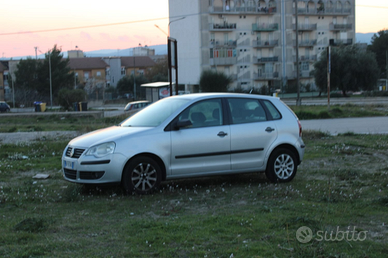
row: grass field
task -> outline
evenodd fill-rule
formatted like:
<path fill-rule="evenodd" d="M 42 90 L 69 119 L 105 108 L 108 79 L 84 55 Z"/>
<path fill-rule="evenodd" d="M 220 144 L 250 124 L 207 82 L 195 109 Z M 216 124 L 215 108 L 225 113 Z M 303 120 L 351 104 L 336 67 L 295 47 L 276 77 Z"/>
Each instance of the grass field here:
<path fill-rule="evenodd" d="M 61 174 L 61 154 L 68 141 L 39 141 L 16 145 L 0 143 L 0 257 L 7 257 L 316 257 L 385 257 L 388 252 L 387 224 L 388 200 L 388 135 L 356 135 L 352 134 L 329 136 L 319 132 L 304 132 L 304 139 L 307 146 L 305 157 L 294 180 L 286 184 L 270 184 L 262 174 L 250 174 L 180 180 L 164 182 L 159 191 L 152 195 L 144 196 L 133 195 L 125 196 L 119 186 L 89 187 L 77 185 L 64 181 Z M 50 174 L 49 179 L 41 180 L 31 178 L 38 173 Z M 300 235 L 300 227 L 308 227 L 313 235 Z M 306 243 L 301 242 L 309 236 L 311 240 Z"/>

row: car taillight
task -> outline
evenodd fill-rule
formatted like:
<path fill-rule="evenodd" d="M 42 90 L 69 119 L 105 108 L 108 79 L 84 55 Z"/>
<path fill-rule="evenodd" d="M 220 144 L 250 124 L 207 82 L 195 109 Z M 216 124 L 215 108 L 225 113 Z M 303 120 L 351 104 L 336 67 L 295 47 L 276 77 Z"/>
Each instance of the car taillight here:
<path fill-rule="evenodd" d="M 302 126 L 299 120 L 298 119 L 299 133 L 299 137 L 302 137 Z"/>

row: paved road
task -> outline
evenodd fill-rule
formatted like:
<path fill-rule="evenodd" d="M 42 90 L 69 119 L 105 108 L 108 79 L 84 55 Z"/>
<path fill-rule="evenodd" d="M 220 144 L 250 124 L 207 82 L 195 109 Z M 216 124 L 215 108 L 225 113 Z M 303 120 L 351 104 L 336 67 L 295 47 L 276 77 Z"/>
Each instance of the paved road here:
<path fill-rule="evenodd" d="M 388 134 L 388 117 L 367 117 L 365 118 L 346 118 L 330 119 L 308 120 L 301 120 L 302 128 L 304 130 L 315 130 L 324 132 L 328 132 L 330 134 L 335 135 L 343 133 L 352 132 L 359 134 Z"/>

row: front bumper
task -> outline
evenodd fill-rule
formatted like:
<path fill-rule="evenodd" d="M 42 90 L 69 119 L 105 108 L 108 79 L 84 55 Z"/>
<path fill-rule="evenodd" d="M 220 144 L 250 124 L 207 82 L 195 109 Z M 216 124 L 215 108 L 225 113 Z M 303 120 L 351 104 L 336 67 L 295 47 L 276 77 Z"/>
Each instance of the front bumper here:
<path fill-rule="evenodd" d="M 92 184 L 115 183 L 121 182 L 122 174 L 127 158 L 121 154 L 117 153 L 111 154 L 101 158 L 96 158 L 92 156 L 85 156 L 83 155 L 78 158 L 74 158 L 68 157 L 64 154 L 62 157 L 62 170 L 64 179 L 71 182 L 87 184 Z"/>

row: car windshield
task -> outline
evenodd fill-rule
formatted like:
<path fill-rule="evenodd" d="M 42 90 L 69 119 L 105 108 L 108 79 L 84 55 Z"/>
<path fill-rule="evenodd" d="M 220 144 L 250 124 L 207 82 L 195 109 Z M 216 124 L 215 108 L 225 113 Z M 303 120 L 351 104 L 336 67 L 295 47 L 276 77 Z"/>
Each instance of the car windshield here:
<path fill-rule="evenodd" d="M 166 98 L 155 103 L 143 109 L 137 113 L 127 119 L 120 124 L 123 127 L 154 127 L 158 126 L 166 119 L 177 110 L 190 101 L 189 99 L 175 98 Z"/>

